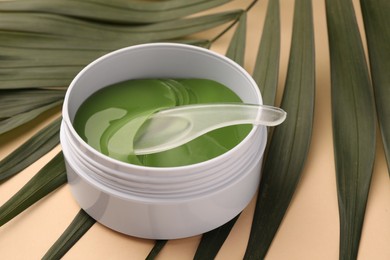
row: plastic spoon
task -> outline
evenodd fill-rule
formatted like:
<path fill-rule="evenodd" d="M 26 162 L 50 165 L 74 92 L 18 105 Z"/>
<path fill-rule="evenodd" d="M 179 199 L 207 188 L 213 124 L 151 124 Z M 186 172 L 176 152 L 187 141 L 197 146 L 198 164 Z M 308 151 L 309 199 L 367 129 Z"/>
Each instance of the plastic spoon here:
<path fill-rule="evenodd" d="M 181 106 L 167 109 L 161 110 L 151 116 L 138 131 L 134 141 L 134 153 L 140 155 L 165 151 L 179 146 L 188 142 L 206 133 L 216 129 L 232 125 L 247 124 L 271 126 L 275 126 L 281 123 L 285 120 L 287 113 L 281 109 L 276 107 L 261 105 L 243 104 L 239 103 L 235 104 L 220 104 L 202 104 Z"/>

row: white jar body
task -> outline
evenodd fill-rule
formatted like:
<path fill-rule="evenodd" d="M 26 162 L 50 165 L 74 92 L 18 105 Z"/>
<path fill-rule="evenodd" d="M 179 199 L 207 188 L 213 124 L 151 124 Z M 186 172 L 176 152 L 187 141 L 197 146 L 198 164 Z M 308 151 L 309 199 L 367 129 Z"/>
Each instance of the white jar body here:
<path fill-rule="evenodd" d="M 173 239 L 187 237 L 200 234 L 216 228 L 232 219 L 242 211 L 250 201 L 256 192 L 260 179 L 260 170 L 262 159 L 261 155 L 247 167 L 241 169 L 242 175 L 233 181 L 204 194 L 179 198 L 150 198 L 125 194 L 108 188 L 89 176 L 93 174 L 88 168 L 84 167 L 73 159 L 67 143 L 63 141 L 63 148 L 66 160 L 66 165 L 68 180 L 74 197 L 80 206 L 91 216 L 104 225 L 119 232 L 133 236 L 154 239 Z M 261 135 L 266 135 L 264 130 Z"/>
<path fill-rule="evenodd" d="M 173 239 L 197 235 L 218 227 L 233 218 L 243 210 L 255 194 L 260 180 L 261 164 L 268 132 L 264 126 L 254 127 L 242 142 L 224 154 L 205 162 L 187 166 L 163 168 L 137 166 L 117 161 L 106 156 L 93 149 L 80 138 L 72 126 L 73 119 L 78 108 L 90 95 L 105 86 L 128 79 L 168 77 L 175 78 L 205 78 L 215 80 L 224 84 L 231 89 L 246 103 L 262 104 L 261 95 L 256 84 L 247 72 L 229 59 L 205 49 L 179 44 L 147 44 L 126 48 L 106 55 L 90 64 L 73 80 L 66 95 L 63 110 L 63 120 L 60 137 L 66 164 L 69 185 L 76 200 L 85 211 L 99 222 L 117 231 L 134 236 L 155 239 Z"/>

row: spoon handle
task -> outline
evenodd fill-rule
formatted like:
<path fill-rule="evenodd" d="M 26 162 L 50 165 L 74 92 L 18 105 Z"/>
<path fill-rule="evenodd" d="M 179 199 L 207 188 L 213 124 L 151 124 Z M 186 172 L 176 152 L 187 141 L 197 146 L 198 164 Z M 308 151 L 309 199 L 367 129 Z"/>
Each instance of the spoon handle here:
<path fill-rule="evenodd" d="M 200 129 L 211 127 L 214 129 L 230 125 L 245 124 L 272 126 L 278 125 L 284 121 L 286 117 L 286 112 L 279 108 L 271 106 L 250 104 L 234 103 L 220 103 L 216 104 L 202 104 L 181 106 L 162 110 L 154 114 L 152 117 L 155 118 L 179 117 L 188 119 L 190 121 Z"/>
<path fill-rule="evenodd" d="M 286 112 L 279 108 L 263 105 L 259 105 L 236 103 L 219 103 L 217 104 L 202 104 L 181 106 L 162 110 L 152 115 L 140 129 L 134 142 L 134 150 L 136 154 L 144 154 L 158 152 L 174 148 L 190 141 L 206 133 L 219 128 L 232 125 L 247 124 L 273 126 L 280 124 L 286 119 Z"/>

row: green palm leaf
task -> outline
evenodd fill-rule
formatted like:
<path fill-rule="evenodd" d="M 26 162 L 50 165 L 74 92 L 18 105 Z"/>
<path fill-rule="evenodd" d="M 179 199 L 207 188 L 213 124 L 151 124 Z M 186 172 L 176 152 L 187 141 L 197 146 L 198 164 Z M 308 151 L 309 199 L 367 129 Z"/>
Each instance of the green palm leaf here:
<path fill-rule="evenodd" d="M 147 260 L 151 260 L 156 258 L 156 257 L 162 249 L 163 249 L 167 242 L 167 240 L 156 240 L 154 247 L 152 249 L 148 255 L 145 259 Z"/>
<path fill-rule="evenodd" d="M 247 15 L 245 11 L 240 17 L 238 21 L 238 25 L 227 49 L 225 56 L 233 60 L 237 63 L 242 66 L 244 66 L 245 49 L 246 43 L 246 31 Z"/>
<path fill-rule="evenodd" d="M 339 206 L 340 226 L 340 259 L 356 259 L 359 245 L 365 210 L 375 155 L 375 111 L 373 95 L 368 73 L 368 70 L 353 7 L 352 1 L 341 1 L 327 0 L 326 4 L 329 38 L 331 65 L 332 93 L 332 114 L 337 186 Z"/>
<path fill-rule="evenodd" d="M 220 249 L 223 245 L 225 241 L 237 220 L 239 215 L 234 218 L 225 224 L 220 227 L 206 233 L 202 235 L 202 238 L 195 254 L 194 259 L 202 260 L 205 259 L 214 259 L 217 255 Z"/>
<path fill-rule="evenodd" d="M 250 236 L 247 249 L 245 255 L 245 259 L 264 259 L 270 245 L 288 207 L 300 177 L 309 148 L 311 137 L 314 108 L 315 76 L 314 63 L 314 34 L 313 29 L 312 6 L 310 0 L 297 0 L 295 4 L 292 43 L 286 83 L 281 106 L 288 114 L 286 121 L 281 125 L 275 128 L 268 150 L 267 160 L 265 161 Z"/>
<path fill-rule="evenodd" d="M 64 232 L 47 252 L 42 259 L 60 259 L 82 236 L 97 222 L 93 218 L 88 215 L 85 211 L 81 209 L 65 231 Z"/>
<path fill-rule="evenodd" d="M 55 101 L 48 104 L 46 104 L 28 111 L 17 114 L 9 118 L 4 119 L 0 121 L 0 134 L 6 133 L 7 132 L 11 130 L 28 122 L 45 112 L 55 107 L 59 106 L 62 102 L 62 100 L 58 101 Z"/>
<path fill-rule="evenodd" d="M 4 204 L 0 208 L 0 226 L 3 225 L 33 204 L 48 194 L 67 182 L 64 160 L 62 152 L 57 155 L 45 166 L 27 183 L 12 197 Z"/>
<path fill-rule="evenodd" d="M 176 19 L 181 17 L 208 9 L 225 3 L 232 0 L 213 0 L 179 1 L 149 2 L 143 3 L 131 1 L 91 1 L 69 0 L 65 1 L 57 0 L 37 0 L 33 1 L 25 0 L 14 1 L 0 2 L 0 11 L 11 12 L 31 12 L 49 13 L 63 15 L 80 18 L 88 20 L 96 20 L 105 22 L 131 24 L 148 23 L 153 23 Z"/>
<path fill-rule="evenodd" d="M 218 26 L 237 19 L 242 12 L 240 9 L 236 11 L 224 12 L 197 17 L 142 26 L 122 27 L 110 25 L 105 25 L 81 21 L 71 18 L 54 15 L 27 13 L 23 14 L 5 13 L 0 15 L 0 29 L 20 31 L 27 31 L 29 35 L 49 34 L 53 39 L 62 38 L 73 38 L 77 49 L 70 50 L 61 48 L 53 50 L 47 49 L 38 49 L 27 47 L 23 49 L 11 47 L 2 47 L 7 53 L 0 61 L 0 89 L 52 87 L 67 86 L 80 70 L 91 61 L 108 52 L 117 48 L 144 42 L 159 41 L 182 37 Z M 80 46 L 89 46 L 93 47 L 95 41 L 103 50 L 79 50 Z M 69 41 L 64 41 L 63 45 L 69 46 Z M 100 45 L 106 43 L 105 48 Z M 21 36 L 17 39 L 22 40 Z"/>
<path fill-rule="evenodd" d="M 0 46 L 11 48 L 18 48 L 20 51 L 24 48 L 28 49 L 43 50 L 78 50 L 99 51 L 103 51 L 107 52 L 134 44 L 139 43 L 130 40 L 118 41 L 99 41 L 88 39 L 82 39 L 70 37 L 54 35 L 27 32 L 7 31 L 2 31 L 0 34 Z M 190 39 L 184 38 L 188 35 L 184 35 L 183 37 L 172 39 L 161 39 L 161 41 L 179 42 L 199 45 L 208 40 L 196 39 Z M 22 57 L 21 55 L 17 55 Z"/>
<path fill-rule="evenodd" d="M 0 120 L 14 116 L 18 114 L 23 113 L 50 103 L 62 100 L 65 94 L 65 91 L 59 90 L 27 89 L 23 89 L 19 90 L 0 90 Z"/>
<path fill-rule="evenodd" d="M 223 12 L 195 17 L 145 25 L 131 25 L 121 26 L 85 21 L 69 17 L 51 14 L 22 12 L 16 13 L 1 13 L 0 20 L 0 30 L 46 34 L 62 37 L 71 37 L 79 39 L 81 44 L 83 40 L 98 40 L 106 43 L 115 40 L 130 45 L 144 42 L 157 41 L 164 39 L 170 39 L 192 34 L 201 31 L 206 30 L 236 19 L 242 12 L 240 9 L 235 11 Z"/>
<path fill-rule="evenodd" d="M 13 69 L 14 73 L 16 73 L 21 69 L 30 69 L 36 67 L 40 67 L 37 69 L 47 69 L 54 66 L 73 66 L 79 68 L 81 68 L 98 57 L 106 53 L 106 51 L 93 50 L 61 49 L 25 49 L 9 47 L 0 47 L 0 52 L 3 53 L 0 63 L 0 71 L 5 75 L 5 69 Z"/>
<path fill-rule="evenodd" d="M 196 5 L 200 5 L 207 0 L 189 0 L 185 1 L 181 0 L 173 0 L 153 1 L 149 1 L 135 0 L 131 1 L 125 0 L 114 0 L 109 3 L 104 0 L 88 0 L 91 2 L 103 4 L 109 4 L 113 6 L 118 6 L 124 8 L 131 8 L 135 10 L 142 11 L 159 11 L 164 12 L 172 9 L 176 9 L 188 7 L 192 6 L 193 8 L 197 8 Z"/>
<path fill-rule="evenodd" d="M 59 132 L 60 128 L 61 118 L 58 118 L 53 122 L 43 129 L 37 133 L 14 151 L 2 160 L 0 162 L 0 183 L 11 177 L 27 167 L 33 163 L 59 144 Z"/>
<path fill-rule="evenodd" d="M 275 0 L 268 3 L 267 14 L 265 20 L 261 39 L 253 74 L 253 78 L 258 85 L 261 92 L 264 104 L 269 105 L 274 105 L 275 101 L 276 93 L 278 82 L 280 52 L 280 21 L 279 0 Z"/>
<path fill-rule="evenodd" d="M 372 1 L 361 0 L 361 5 L 368 45 L 372 79 L 374 88 L 377 111 L 387 162 L 389 175 L 390 173 L 390 102 L 389 104 L 390 96 L 390 43 L 390 19 L 389 15 L 390 11 L 390 2 L 385 0 L 370 0 Z"/>

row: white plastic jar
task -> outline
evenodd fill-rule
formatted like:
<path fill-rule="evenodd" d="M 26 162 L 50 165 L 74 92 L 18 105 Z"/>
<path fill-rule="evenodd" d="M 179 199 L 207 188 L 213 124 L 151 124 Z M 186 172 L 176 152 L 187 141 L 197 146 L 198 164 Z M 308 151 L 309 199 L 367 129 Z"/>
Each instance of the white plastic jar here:
<path fill-rule="evenodd" d="M 244 209 L 255 194 L 260 180 L 261 164 L 267 137 L 266 127 L 254 127 L 243 141 L 227 152 L 213 159 L 192 165 L 176 167 L 149 167 L 134 165 L 118 161 L 98 152 L 81 139 L 73 127 L 72 122 L 79 107 L 91 94 L 104 87 L 125 80 L 137 78 L 203 78 L 215 80 L 229 87 L 246 103 L 262 104 L 261 95 L 255 82 L 244 69 L 226 57 L 202 48 L 182 44 L 160 43 L 133 46 L 112 52 L 94 61 L 81 71 L 72 82 L 67 91 L 63 107 L 63 119 L 60 136 L 61 144 L 65 158 L 68 180 L 73 196 L 81 207 L 92 217 L 104 225 L 119 232 L 133 236 L 154 239 L 171 239 L 187 237 L 203 233 L 218 227 L 232 219 Z"/>

